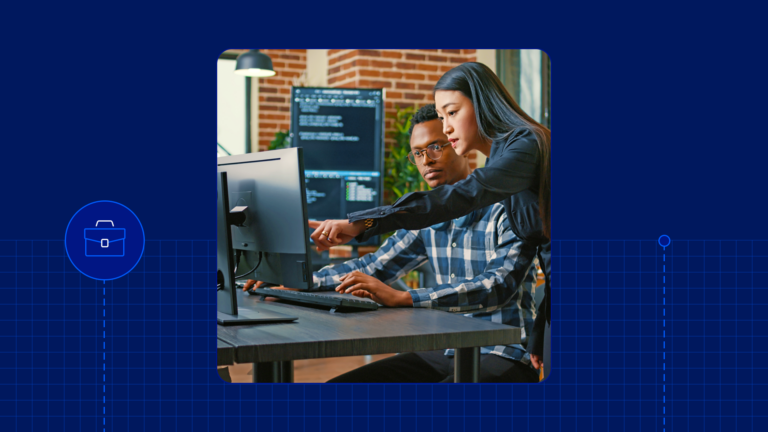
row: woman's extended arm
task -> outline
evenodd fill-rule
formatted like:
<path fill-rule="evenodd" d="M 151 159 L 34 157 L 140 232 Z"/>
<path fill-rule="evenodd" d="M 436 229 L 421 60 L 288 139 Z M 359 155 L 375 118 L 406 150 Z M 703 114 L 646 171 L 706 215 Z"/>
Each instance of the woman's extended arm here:
<path fill-rule="evenodd" d="M 336 245 L 347 243 L 340 237 L 358 236 L 360 241 L 364 241 L 373 236 L 399 229 L 421 229 L 466 215 L 472 211 L 501 201 L 523 190 L 537 188 L 538 184 L 538 147 L 533 133 L 527 130 L 523 130 L 503 142 L 494 142 L 489 164 L 485 167 L 477 169 L 465 179 L 452 185 L 445 185 L 430 191 L 414 192 L 405 195 L 392 205 L 379 207 L 349 214 L 349 220 L 325 221 L 311 236 L 319 247 Z M 362 222 L 367 219 L 374 219 L 373 227 L 366 229 Z M 322 232 L 327 233 L 335 241 L 328 242 Z"/>

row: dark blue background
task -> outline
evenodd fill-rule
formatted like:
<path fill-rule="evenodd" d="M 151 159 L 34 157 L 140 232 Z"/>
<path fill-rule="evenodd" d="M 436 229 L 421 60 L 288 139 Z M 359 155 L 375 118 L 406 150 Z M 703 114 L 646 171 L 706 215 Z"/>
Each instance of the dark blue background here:
<path fill-rule="evenodd" d="M 225 48 L 286 47 L 323 48 L 347 47 L 351 39 L 361 46 L 388 48 L 445 46 L 475 48 L 537 48 L 548 52 L 552 62 L 552 165 L 553 237 L 563 239 L 655 238 L 663 231 L 676 238 L 718 237 L 739 239 L 768 238 L 768 224 L 759 223 L 764 206 L 760 191 L 765 183 L 763 122 L 766 81 L 754 14 L 723 11 L 707 13 L 665 5 L 662 13 L 649 5 L 611 17 L 612 8 L 575 8 L 559 16 L 529 12 L 516 6 L 481 8 L 462 7 L 460 13 L 408 6 L 390 20 L 383 10 L 372 14 L 362 10 L 336 12 L 334 22 L 350 24 L 322 26 L 312 11 L 288 13 L 266 3 L 257 8 L 238 10 L 238 20 L 195 11 L 165 11 L 154 8 L 152 14 L 124 12 L 80 26 L 57 17 L 36 16 L 36 30 L 15 27 L 29 49 L 3 69 L 5 82 L 4 147 L 0 182 L 4 190 L 4 202 L 14 210 L 4 212 L 0 238 L 60 238 L 70 215 L 87 203 L 105 198 L 125 204 L 142 218 L 147 239 L 214 238 L 215 160 L 210 156 L 216 137 L 216 58 Z M 429 16 L 436 25 L 413 26 L 414 17 Z"/>
<path fill-rule="evenodd" d="M 662 430 L 662 336 L 664 330 L 680 344 L 667 347 L 670 387 L 676 382 L 676 408 L 667 416 L 670 430 L 734 425 L 743 430 L 764 430 L 765 368 L 763 308 L 766 304 L 765 243 L 750 241 L 768 238 L 763 196 L 766 183 L 763 121 L 765 117 L 764 14 L 732 5 L 732 9 L 645 4 L 634 7 L 573 5 L 545 11 L 514 4 L 498 6 L 432 4 L 340 6 L 329 22 L 309 8 L 270 4 L 213 11 L 191 6 L 127 11 L 124 7 L 40 6 L 33 10 L 5 9 L 0 35 L 7 45 L 3 63 L 2 226 L 0 240 L 0 287 L 2 291 L 2 409 L 12 429 L 93 430 L 101 426 L 103 405 L 107 406 L 108 430 L 280 430 L 285 426 L 300 430 L 510 430 Z M 548 52 L 552 62 L 552 191 L 555 263 L 553 375 L 544 385 L 532 386 L 276 386 L 224 385 L 215 375 L 213 291 L 209 290 L 215 231 L 216 58 L 227 48 L 347 48 L 352 39 L 358 47 L 538 48 Z M 144 260 L 133 274 L 106 285 L 82 278 L 66 262 L 61 241 L 69 218 L 84 204 L 105 199 L 123 203 L 140 216 L 148 242 Z M 679 297 L 661 296 L 655 240 L 662 233 L 672 237 L 670 252 L 686 262 L 676 281 Z M 111 371 L 105 405 L 101 400 L 102 309 L 111 337 L 106 362 Z M 677 301 L 677 319 L 662 327 L 664 301 Z M 710 243 L 682 239 L 727 240 Z"/>

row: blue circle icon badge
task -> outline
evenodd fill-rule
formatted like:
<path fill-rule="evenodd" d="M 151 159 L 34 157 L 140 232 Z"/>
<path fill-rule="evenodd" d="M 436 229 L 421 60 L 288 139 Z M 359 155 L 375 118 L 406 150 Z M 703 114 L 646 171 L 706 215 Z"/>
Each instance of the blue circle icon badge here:
<path fill-rule="evenodd" d="M 65 235 L 65 249 L 72 264 L 83 274 L 91 278 L 105 281 L 119 278 L 127 274 L 137 265 L 143 254 L 145 239 L 142 225 L 134 213 L 124 205 L 111 201 L 96 201 L 81 208 L 70 220 Z"/>

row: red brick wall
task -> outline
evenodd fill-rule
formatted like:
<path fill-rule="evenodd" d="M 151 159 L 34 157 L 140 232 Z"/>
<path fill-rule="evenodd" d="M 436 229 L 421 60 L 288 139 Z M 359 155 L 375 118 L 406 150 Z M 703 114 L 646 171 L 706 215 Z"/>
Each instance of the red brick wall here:
<path fill-rule="evenodd" d="M 258 146 L 260 151 L 267 149 L 271 141 L 275 139 L 275 132 L 280 131 L 288 131 L 290 127 L 290 92 L 294 79 L 298 79 L 307 67 L 305 49 L 276 50 L 260 50 L 271 57 L 276 75 L 272 77 L 258 79 L 259 91 L 259 129 Z"/>
<path fill-rule="evenodd" d="M 436 50 L 329 50 L 328 85 L 334 87 L 384 88 L 386 92 L 385 111 L 387 115 L 385 122 L 385 144 L 387 148 L 395 142 L 390 136 L 393 120 L 389 117 L 396 112 L 396 107 L 419 106 L 433 102 L 432 91 L 434 85 L 443 74 L 457 65 L 464 62 L 475 61 L 475 50 Z M 469 157 L 474 161 L 474 154 Z"/>
<path fill-rule="evenodd" d="M 393 128 L 391 116 L 396 112 L 396 107 L 419 106 L 433 102 L 432 91 L 434 85 L 442 74 L 461 63 L 476 60 L 475 50 L 458 49 L 410 50 L 336 50 L 328 50 L 328 87 L 384 88 L 386 93 L 385 110 L 385 145 L 388 149 L 395 141 L 390 135 Z M 289 131 L 290 123 L 289 101 L 291 88 L 294 79 L 299 78 L 306 69 L 306 50 L 261 50 L 271 57 L 277 74 L 273 77 L 259 79 L 259 150 L 265 150 L 274 138 L 276 131 Z M 474 168 L 475 155 L 469 156 Z"/>

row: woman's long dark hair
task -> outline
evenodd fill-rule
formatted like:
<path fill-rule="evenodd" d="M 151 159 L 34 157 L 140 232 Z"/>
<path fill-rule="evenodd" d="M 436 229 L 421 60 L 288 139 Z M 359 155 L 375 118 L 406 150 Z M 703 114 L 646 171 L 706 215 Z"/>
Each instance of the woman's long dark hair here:
<path fill-rule="evenodd" d="M 550 214 L 551 210 L 550 199 L 550 130 L 536 121 L 523 111 L 512 97 L 492 70 L 483 64 L 472 62 L 462 64 L 444 74 L 434 87 L 434 92 L 441 90 L 459 91 L 472 101 L 475 110 L 478 129 L 481 138 L 494 140 L 505 139 L 513 134 L 521 128 L 527 128 L 533 133 L 537 141 L 539 152 L 539 203 L 544 235 L 551 239 L 550 233 L 551 225 Z"/>

